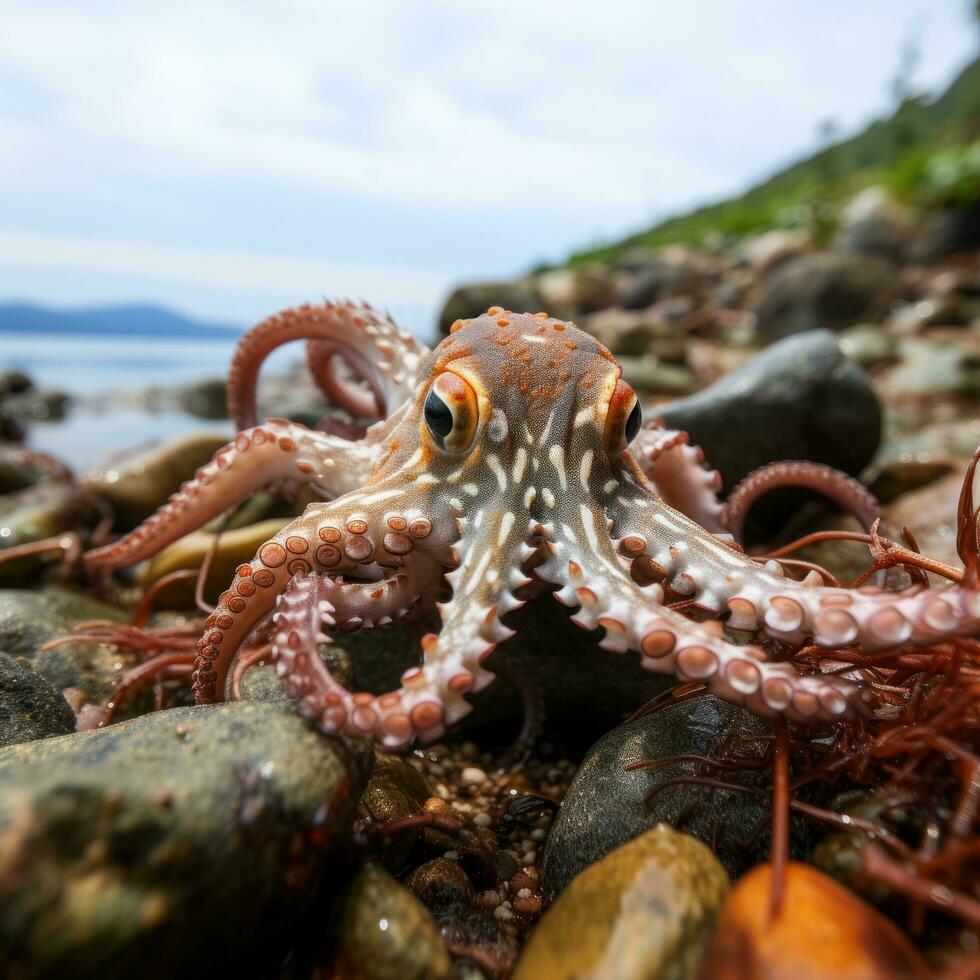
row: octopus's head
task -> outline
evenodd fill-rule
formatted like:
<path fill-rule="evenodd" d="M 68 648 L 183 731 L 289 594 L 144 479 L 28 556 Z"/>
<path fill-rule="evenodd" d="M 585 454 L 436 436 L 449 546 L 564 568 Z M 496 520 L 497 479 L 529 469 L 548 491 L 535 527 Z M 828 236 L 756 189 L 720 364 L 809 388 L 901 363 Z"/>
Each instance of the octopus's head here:
<path fill-rule="evenodd" d="M 402 424 L 394 432 L 393 451 L 380 476 L 400 472 L 417 484 L 431 487 L 433 495 L 451 503 L 458 514 L 488 505 L 524 512 L 541 521 L 558 520 L 563 512 L 607 499 L 626 468 L 633 477 L 637 471 L 625 448 L 640 428 L 641 414 L 635 391 L 621 378 L 621 369 L 607 348 L 574 325 L 542 314 L 516 314 L 495 307 L 476 319 L 458 321 L 423 366 L 420 383 Z"/>

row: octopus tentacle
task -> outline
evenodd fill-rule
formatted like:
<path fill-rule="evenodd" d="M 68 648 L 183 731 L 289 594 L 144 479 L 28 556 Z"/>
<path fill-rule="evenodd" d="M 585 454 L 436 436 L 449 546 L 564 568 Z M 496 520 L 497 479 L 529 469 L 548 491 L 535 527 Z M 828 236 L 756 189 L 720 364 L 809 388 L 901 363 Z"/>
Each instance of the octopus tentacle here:
<path fill-rule="evenodd" d="M 550 557 L 537 573 L 562 587 L 554 596 L 564 604 L 580 607 L 572 620 L 587 630 L 603 627 L 606 632 L 600 646 L 614 652 L 637 651 L 644 669 L 675 674 L 682 680 L 700 682 L 720 698 L 745 705 L 761 715 L 785 717 L 799 722 L 830 721 L 869 711 L 872 694 L 859 685 L 837 676 L 801 674 L 792 664 L 771 661 L 758 646 L 738 646 L 723 639 L 720 623 L 698 624 L 664 605 L 664 592 L 660 585 L 642 587 L 629 576 L 629 559 L 618 554 L 608 537 L 588 552 L 575 543 L 560 539 L 549 543 Z"/>
<path fill-rule="evenodd" d="M 486 688 L 495 676 L 480 665 L 499 643 L 513 634 L 501 621 L 503 614 L 524 604 L 513 592 L 530 580 L 519 569 L 521 562 L 535 552 L 509 512 L 492 515 L 482 511 L 467 529 L 467 522 L 460 519 L 461 538 L 453 548 L 453 560 L 457 567 L 446 576 L 455 590 L 452 600 L 438 607 L 444 623 L 440 634 L 427 634 L 422 641 L 424 663 L 405 672 L 399 689 L 376 696 L 365 692 L 343 695 L 310 649 L 322 636 L 303 619 L 311 595 L 316 595 L 324 616 L 333 618 L 322 584 L 298 583 L 295 591 L 308 593 L 301 599 L 291 600 L 280 610 L 279 637 L 273 651 L 282 667 L 276 666 L 295 685 L 301 709 L 323 732 L 343 731 L 363 737 L 372 735 L 389 748 L 403 747 L 416 737 L 430 742 L 472 708 L 463 695 Z M 498 569 L 510 566 L 516 570 L 504 575 Z"/>
<path fill-rule="evenodd" d="M 857 642 L 870 651 L 890 648 L 901 644 L 930 645 L 946 637 L 972 634 L 980 625 L 980 592 L 961 583 L 931 588 L 914 587 L 897 593 L 870 587 L 857 590 L 823 587 L 817 574 L 798 582 L 787 578 L 781 566 L 773 560 L 762 566 L 722 543 L 685 516 L 668 508 L 636 480 L 632 481 L 635 495 L 609 506 L 620 548 L 647 576 L 662 581 L 674 591 L 716 614 L 730 611 L 729 626 L 742 629 L 765 628 L 769 634 L 797 644 L 809 635 L 820 647 L 833 648 Z"/>
<path fill-rule="evenodd" d="M 733 488 L 725 501 L 723 519 L 728 529 L 737 540 L 741 540 L 746 517 L 756 501 L 771 490 L 784 487 L 794 487 L 814 490 L 829 498 L 860 521 L 866 532 L 880 516 L 880 507 L 876 498 L 859 482 L 847 474 L 827 465 L 803 461 L 780 461 L 758 468 L 749 474 Z"/>
<path fill-rule="evenodd" d="M 376 463 L 376 448 L 364 443 L 356 443 L 310 430 L 300 424 L 272 418 L 263 425 L 239 433 L 233 442 L 224 447 L 171 497 L 170 501 L 130 533 L 113 543 L 86 553 L 85 566 L 91 570 L 110 570 L 140 561 L 246 499 L 249 495 L 272 483 L 311 484 L 327 497 L 335 497 L 362 484 Z"/>
<path fill-rule="evenodd" d="M 431 524 L 394 511 L 376 513 L 367 502 L 372 498 L 393 498 L 402 494 L 386 487 L 375 487 L 368 491 L 349 494 L 338 500 L 308 507 L 304 514 L 283 528 L 259 550 L 253 560 L 240 566 L 229 589 L 222 593 L 199 641 L 193 688 L 198 703 L 210 703 L 222 697 L 229 667 L 242 641 L 271 610 L 292 577 L 301 574 L 356 575 L 376 580 L 386 568 L 406 564 L 418 540 L 429 535 Z M 385 583 L 372 580 L 370 589 L 338 589 L 333 592 L 335 604 L 344 606 L 345 622 L 362 616 L 366 604 L 379 589 L 385 597 Z M 424 588 L 423 580 L 431 576 L 430 564 L 422 564 L 423 574 L 411 574 L 387 591 L 394 612 L 402 608 Z M 402 585 L 413 590 L 412 596 L 401 593 Z"/>
<path fill-rule="evenodd" d="M 409 397 L 415 385 L 418 367 L 429 351 L 409 333 L 397 327 L 389 318 L 376 312 L 366 304 L 357 304 L 347 301 L 314 306 L 306 305 L 269 317 L 249 330 L 240 340 L 231 363 L 228 385 L 228 408 L 237 428 L 248 428 L 257 424 L 256 392 L 259 372 L 263 361 L 277 346 L 299 339 L 314 340 L 308 352 L 308 360 L 315 380 L 328 398 L 355 415 L 368 418 L 382 417 Z M 342 357 L 369 385 L 369 392 L 346 382 L 336 372 L 333 362 L 337 356 Z"/>
<path fill-rule="evenodd" d="M 730 529 L 725 519 L 725 505 L 717 498 L 722 485 L 720 472 L 704 467 L 704 453 L 700 447 L 691 445 L 687 432 L 667 429 L 655 421 L 641 429 L 633 443 L 630 450 L 646 477 L 653 485 L 658 495 L 669 505 L 682 511 L 707 530 L 717 534 L 729 533 Z"/>

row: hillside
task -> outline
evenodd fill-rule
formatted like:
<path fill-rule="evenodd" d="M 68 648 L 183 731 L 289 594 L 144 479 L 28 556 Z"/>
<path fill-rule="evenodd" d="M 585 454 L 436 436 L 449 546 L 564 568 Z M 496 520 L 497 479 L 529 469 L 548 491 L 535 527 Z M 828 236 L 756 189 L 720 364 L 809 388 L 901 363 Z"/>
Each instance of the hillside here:
<path fill-rule="evenodd" d="M 815 225 L 827 224 L 826 234 L 832 230 L 835 205 L 862 187 L 876 182 L 887 186 L 898 196 L 914 203 L 933 204 L 980 196 L 980 151 L 974 142 L 980 135 L 980 58 L 966 67 L 943 94 L 931 101 L 910 98 L 891 117 L 874 122 L 856 136 L 838 142 L 776 174 L 739 197 L 724 200 L 666 220 L 640 233 L 573 254 L 568 262 L 611 261 L 627 249 L 640 245 L 659 246 L 675 242 L 702 243 L 709 233 L 737 236 L 778 226 Z"/>
<path fill-rule="evenodd" d="M 165 308 L 151 305 L 126 305 L 72 309 L 54 309 L 26 303 L 0 304 L 0 333 L 88 334 L 86 335 L 164 337 L 194 339 L 223 339 L 239 335 L 242 330 L 237 326 L 195 320 Z"/>

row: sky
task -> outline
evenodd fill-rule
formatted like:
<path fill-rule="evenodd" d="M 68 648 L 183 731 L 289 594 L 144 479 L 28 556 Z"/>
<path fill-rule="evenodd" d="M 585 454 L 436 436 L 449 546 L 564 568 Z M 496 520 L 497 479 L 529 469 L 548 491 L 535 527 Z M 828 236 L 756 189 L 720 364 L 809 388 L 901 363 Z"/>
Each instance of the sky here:
<path fill-rule="evenodd" d="M 492 0 L 358 0 L 195 0 L 191 2 L 0 0 L 0 302 L 15 299 L 59 306 L 153 301 L 203 318 L 246 325 L 288 305 L 342 295 L 367 299 L 426 336 L 450 287 L 461 281 L 513 277 L 537 263 L 642 227 L 662 216 L 736 192 L 818 145 L 818 126 L 829 118 L 846 134 L 891 108 L 890 84 L 905 44 L 913 40 L 921 54 L 913 80 L 924 91 L 939 92 L 974 54 L 978 37 L 965 0 L 824 0 L 819 4 L 773 0 L 601 0 Z"/>

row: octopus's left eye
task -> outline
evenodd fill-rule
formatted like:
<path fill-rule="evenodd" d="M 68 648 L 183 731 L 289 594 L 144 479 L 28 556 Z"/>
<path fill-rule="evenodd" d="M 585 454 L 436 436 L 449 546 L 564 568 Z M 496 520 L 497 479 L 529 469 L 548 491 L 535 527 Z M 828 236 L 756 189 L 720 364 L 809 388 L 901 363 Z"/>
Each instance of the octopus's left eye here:
<path fill-rule="evenodd" d="M 470 446 L 476 431 L 479 414 L 477 398 L 471 385 L 458 375 L 449 370 L 438 376 L 433 383 L 425 400 L 423 414 L 429 433 L 440 449 L 456 453 L 463 452 Z"/>
<path fill-rule="evenodd" d="M 610 401 L 605 425 L 604 438 L 607 449 L 611 452 L 621 451 L 635 438 L 641 426 L 642 412 L 635 392 L 630 385 L 622 380 L 618 380 Z"/>

